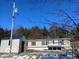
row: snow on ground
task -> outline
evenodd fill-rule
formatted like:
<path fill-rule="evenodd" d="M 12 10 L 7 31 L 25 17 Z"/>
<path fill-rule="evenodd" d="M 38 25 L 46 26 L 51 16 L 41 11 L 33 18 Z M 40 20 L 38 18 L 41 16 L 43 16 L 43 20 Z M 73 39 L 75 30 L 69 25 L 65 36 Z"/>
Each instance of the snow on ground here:
<path fill-rule="evenodd" d="M 16 56 L 8 57 L 4 56 L 0 56 L 0 59 L 37 59 L 38 56 L 34 55 L 28 56 L 30 55 L 22 55 L 24 56 L 14 55 Z"/>
<path fill-rule="evenodd" d="M 70 56 L 59 56 L 47 55 L 42 56 L 30 55 L 25 55 L 21 56 L 19 55 L 15 55 L 11 57 L 6 57 L 6 55 L 2 55 L 1 57 L 0 55 L 0 59 L 61 59 L 59 58 L 64 59 L 72 59 L 72 57 Z M 74 57 L 73 57 L 73 59 L 78 59 Z"/>

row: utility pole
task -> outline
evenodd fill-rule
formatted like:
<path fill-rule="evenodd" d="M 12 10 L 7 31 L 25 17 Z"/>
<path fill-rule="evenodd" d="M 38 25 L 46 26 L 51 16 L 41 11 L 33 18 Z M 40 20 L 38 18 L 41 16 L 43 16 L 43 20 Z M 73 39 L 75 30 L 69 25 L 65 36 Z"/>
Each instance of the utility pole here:
<path fill-rule="evenodd" d="M 11 55 L 12 47 L 12 39 L 13 35 L 14 23 L 15 14 L 17 13 L 17 8 L 15 6 L 15 1 L 13 4 L 13 9 L 12 20 L 11 30 L 10 41 L 10 53 Z"/>

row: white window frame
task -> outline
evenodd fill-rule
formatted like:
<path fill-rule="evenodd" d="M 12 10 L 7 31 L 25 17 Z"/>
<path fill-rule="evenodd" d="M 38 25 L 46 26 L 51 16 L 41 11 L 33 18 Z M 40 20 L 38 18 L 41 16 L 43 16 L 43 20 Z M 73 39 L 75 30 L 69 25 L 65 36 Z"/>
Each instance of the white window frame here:
<path fill-rule="evenodd" d="M 36 46 L 36 41 L 32 41 L 31 44 L 32 46 Z"/>

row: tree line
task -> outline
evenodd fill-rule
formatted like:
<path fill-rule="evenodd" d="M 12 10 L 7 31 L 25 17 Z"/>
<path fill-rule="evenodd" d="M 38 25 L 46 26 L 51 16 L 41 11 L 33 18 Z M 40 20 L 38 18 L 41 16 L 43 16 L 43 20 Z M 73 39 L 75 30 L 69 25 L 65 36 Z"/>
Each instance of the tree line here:
<path fill-rule="evenodd" d="M 15 30 L 14 30 L 13 34 L 20 35 L 22 35 L 29 39 L 38 38 L 38 39 L 41 38 L 49 38 L 47 37 L 54 38 L 65 38 L 69 37 L 73 38 L 71 37 L 76 38 L 78 39 L 79 35 L 79 31 L 76 29 L 79 29 L 79 23 L 77 26 L 70 31 L 65 29 L 65 28 L 58 26 L 50 26 L 50 28 L 48 29 L 45 27 L 41 28 L 37 26 L 34 26 L 30 29 L 25 28 L 21 26 L 22 27 L 20 27 Z M 3 38 L 8 36 L 9 38 L 11 30 L 0 28 L 0 38 Z"/>

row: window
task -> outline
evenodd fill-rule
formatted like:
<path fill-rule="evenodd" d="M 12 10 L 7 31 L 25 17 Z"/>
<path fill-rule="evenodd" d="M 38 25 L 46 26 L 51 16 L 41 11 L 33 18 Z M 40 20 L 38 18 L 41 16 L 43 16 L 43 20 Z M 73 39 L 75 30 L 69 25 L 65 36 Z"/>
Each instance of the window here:
<path fill-rule="evenodd" d="M 48 41 L 42 41 L 42 45 L 48 45 Z"/>
<path fill-rule="evenodd" d="M 35 46 L 36 44 L 36 42 L 34 41 L 32 41 L 32 46 Z"/>
<path fill-rule="evenodd" d="M 48 43 L 50 42 L 46 41 L 46 45 L 48 45 Z"/>
<path fill-rule="evenodd" d="M 64 40 L 61 40 L 61 44 L 64 45 Z"/>
<path fill-rule="evenodd" d="M 64 40 L 59 40 L 59 44 L 64 45 Z"/>
<path fill-rule="evenodd" d="M 46 45 L 46 42 L 44 41 L 42 41 L 42 45 Z"/>

